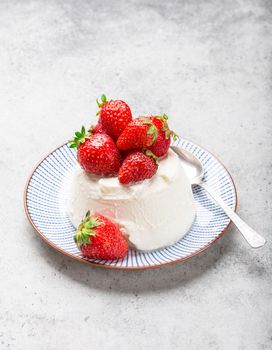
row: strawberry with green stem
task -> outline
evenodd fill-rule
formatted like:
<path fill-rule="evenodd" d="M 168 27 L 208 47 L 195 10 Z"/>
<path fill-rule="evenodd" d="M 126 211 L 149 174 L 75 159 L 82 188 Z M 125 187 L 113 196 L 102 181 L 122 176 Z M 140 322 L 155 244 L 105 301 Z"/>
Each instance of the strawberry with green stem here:
<path fill-rule="evenodd" d="M 117 141 L 117 145 L 118 149 L 123 151 L 130 149 L 140 149 L 149 147 L 156 141 L 158 134 L 157 128 L 154 124 L 150 118 L 142 117 L 138 117 L 131 121 L 127 126 L 119 137 Z"/>
<path fill-rule="evenodd" d="M 155 141 L 149 148 L 157 157 L 164 157 L 167 153 L 169 149 L 171 142 L 171 138 L 172 136 L 175 141 L 178 137 L 178 135 L 169 128 L 168 123 L 168 117 L 165 113 L 161 116 L 153 116 L 147 117 L 156 127 L 158 131 L 158 133 L 157 137 Z"/>
<path fill-rule="evenodd" d="M 122 159 L 120 153 L 111 137 L 105 134 L 92 134 L 91 130 L 87 132 L 83 126 L 80 132 L 76 132 L 73 140 L 69 141 L 71 148 L 77 148 L 77 160 L 81 166 L 86 172 L 102 176 L 112 176 L 117 174 L 119 169 L 121 165 Z"/>
<path fill-rule="evenodd" d="M 90 211 L 88 211 L 85 217 L 81 222 L 74 237 L 74 240 L 77 246 L 85 257 L 93 259 L 113 260 L 126 257 L 128 251 L 128 245 L 127 241 L 120 230 L 119 227 L 106 217 L 99 214 L 90 215 Z"/>

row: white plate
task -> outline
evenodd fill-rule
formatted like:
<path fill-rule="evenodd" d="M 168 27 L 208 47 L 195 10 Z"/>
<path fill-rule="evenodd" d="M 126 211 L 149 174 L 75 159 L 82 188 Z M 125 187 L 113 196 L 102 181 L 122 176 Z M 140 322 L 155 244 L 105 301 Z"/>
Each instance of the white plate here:
<path fill-rule="evenodd" d="M 30 222 L 41 238 L 54 248 L 75 259 L 92 264 L 108 268 L 121 269 L 140 269 L 153 268 L 175 263 L 188 259 L 206 249 L 217 239 L 225 233 L 230 223 L 229 219 L 215 202 L 198 186 L 193 187 L 194 198 L 197 204 L 197 216 L 194 224 L 188 233 L 174 245 L 148 253 L 130 249 L 127 258 L 112 261 L 85 259 L 73 241 L 75 230 L 68 217 L 65 210 L 65 203 L 67 191 L 67 180 L 77 168 L 76 151 L 65 144 L 50 153 L 36 168 L 30 177 L 25 189 L 25 210 Z M 230 207 L 236 210 L 237 194 L 232 178 L 226 169 L 214 156 L 204 149 L 190 141 L 182 139 L 174 144 L 191 152 L 202 161 L 205 171 L 205 180 L 220 196 Z"/>

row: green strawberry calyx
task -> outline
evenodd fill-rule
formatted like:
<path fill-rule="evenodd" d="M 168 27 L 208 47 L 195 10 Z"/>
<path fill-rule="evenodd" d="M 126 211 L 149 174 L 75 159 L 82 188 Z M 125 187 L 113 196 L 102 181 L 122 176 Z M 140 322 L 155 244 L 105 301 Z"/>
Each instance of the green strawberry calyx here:
<path fill-rule="evenodd" d="M 178 134 L 177 134 L 169 128 L 167 120 L 168 120 L 168 118 L 167 114 L 163 114 L 162 116 L 155 116 L 155 118 L 157 118 L 161 120 L 163 122 L 162 131 L 164 131 L 165 137 L 167 140 L 171 135 L 175 141 L 176 140 L 179 138 Z"/>
<path fill-rule="evenodd" d="M 149 127 L 147 133 L 147 134 L 152 136 L 152 142 L 154 143 L 156 140 L 158 135 L 158 131 L 156 127 L 149 118 L 145 117 L 141 117 L 140 119 L 145 123 L 143 124 L 149 125 Z"/>
<path fill-rule="evenodd" d="M 105 94 L 102 94 L 101 98 L 101 102 L 100 103 L 98 99 L 96 99 L 96 102 L 99 108 L 100 108 L 108 102 Z M 100 110 L 95 114 L 98 115 L 100 114 Z"/>
<path fill-rule="evenodd" d="M 158 157 L 153 154 L 155 153 L 151 152 L 153 151 L 147 150 L 145 152 L 146 155 L 153 159 L 156 164 L 157 166 L 158 164 Z"/>
<path fill-rule="evenodd" d="M 95 217 L 90 215 L 90 211 L 88 211 L 78 227 L 78 228 L 74 237 L 74 240 L 78 247 L 92 243 L 91 242 L 91 236 L 95 236 L 95 232 L 94 228 L 100 225 L 100 223 Z"/>
<path fill-rule="evenodd" d="M 77 148 L 88 139 L 92 136 L 92 129 L 91 129 L 86 132 L 85 128 L 83 125 L 80 132 L 79 131 L 75 132 L 75 135 L 73 140 L 70 140 L 68 141 L 70 149 L 71 148 Z"/>

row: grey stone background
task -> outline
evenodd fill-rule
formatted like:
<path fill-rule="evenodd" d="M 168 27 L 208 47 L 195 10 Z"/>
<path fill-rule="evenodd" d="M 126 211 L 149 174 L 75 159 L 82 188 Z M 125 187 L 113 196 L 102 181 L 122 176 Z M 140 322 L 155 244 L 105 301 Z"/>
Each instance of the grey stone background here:
<path fill-rule="evenodd" d="M 0 0 L 0 104 L 1 148 L 0 169 L 1 183 L 0 219 L 1 237 L 0 272 L 0 349 L 48 350 L 63 349 L 115 349 L 262 350 L 272 349 L 271 217 L 272 123 L 271 114 L 272 2 L 268 0 L 154 1 L 32 1 Z M 250 249 L 234 227 L 207 251 L 185 263 L 156 270 L 133 272 L 103 270 L 78 263 L 51 249 L 37 237 L 25 218 L 23 207 L 23 188 L 32 168 L 45 154 L 69 138 L 76 129 L 95 120 L 96 105 L 95 100 L 103 91 L 111 98 L 122 98 L 130 104 L 134 114 L 167 112 L 179 134 L 204 146 L 218 156 L 229 169 L 237 185 L 239 197 L 239 214 L 268 239 L 266 246 L 258 250 Z"/>

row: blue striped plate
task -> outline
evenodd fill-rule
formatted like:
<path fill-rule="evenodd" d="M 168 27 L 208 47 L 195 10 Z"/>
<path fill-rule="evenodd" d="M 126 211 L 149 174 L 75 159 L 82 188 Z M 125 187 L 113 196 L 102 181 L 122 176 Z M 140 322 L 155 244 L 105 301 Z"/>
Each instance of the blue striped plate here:
<path fill-rule="evenodd" d="M 98 266 L 119 269 L 138 269 L 153 268 L 182 261 L 191 257 L 206 249 L 217 239 L 225 233 L 230 223 L 229 219 L 213 200 L 198 185 L 193 188 L 194 197 L 197 204 L 197 214 L 195 222 L 191 229 L 182 239 L 172 246 L 151 252 L 141 252 L 131 249 L 126 258 L 112 261 L 85 259 L 77 248 L 73 239 L 75 229 L 67 216 L 65 203 L 67 198 L 69 180 L 78 166 L 76 159 L 76 151 L 65 144 L 52 152 L 38 165 L 32 174 L 26 186 L 25 197 L 25 208 L 28 219 L 38 234 L 50 245 L 61 252 L 75 259 Z M 182 139 L 174 144 L 191 152 L 202 161 L 205 171 L 205 180 L 221 197 L 231 208 L 236 209 L 237 197 L 235 186 L 230 175 L 223 165 L 211 154 L 201 147 L 187 140 Z"/>

